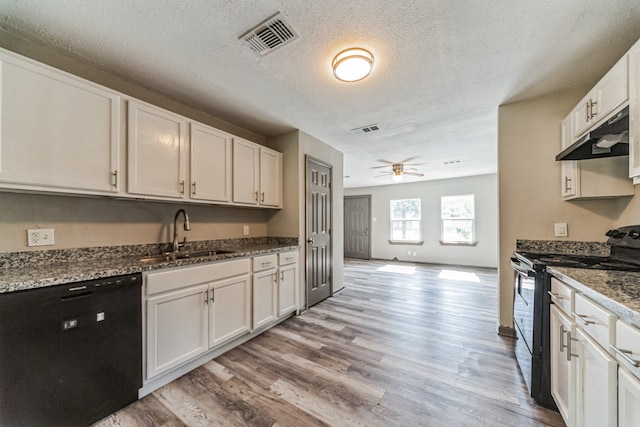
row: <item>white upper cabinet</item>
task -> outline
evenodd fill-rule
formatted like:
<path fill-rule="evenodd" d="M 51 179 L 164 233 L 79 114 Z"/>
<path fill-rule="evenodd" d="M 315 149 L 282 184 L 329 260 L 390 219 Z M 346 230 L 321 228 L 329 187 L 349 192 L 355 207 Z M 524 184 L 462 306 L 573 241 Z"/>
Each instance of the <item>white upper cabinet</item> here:
<path fill-rule="evenodd" d="M 231 203 L 232 191 L 232 136 L 226 133 L 213 128 L 196 123 L 191 123 L 190 146 L 190 161 L 191 171 L 190 195 L 191 199 L 203 200 L 221 203 Z"/>
<path fill-rule="evenodd" d="M 94 194 L 117 193 L 119 189 L 120 97 L 117 93 L 74 76 L 0 49 L 0 187 L 31 190 Z"/>
<path fill-rule="evenodd" d="M 162 109 L 136 101 L 128 101 L 128 194 L 154 196 L 177 199 L 183 198 L 185 193 L 185 169 L 187 122 L 183 117 Z"/>
<path fill-rule="evenodd" d="M 233 143 L 233 202 L 237 204 L 252 205 L 258 205 L 259 181 L 259 146 L 249 141 L 244 140 L 240 138 L 234 138 Z"/>
<path fill-rule="evenodd" d="M 577 195 L 578 175 L 578 161 L 572 160 L 574 161 L 564 161 L 560 162 L 561 166 L 561 196 L 566 199 L 573 198 Z M 574 115 L 570 114 L 562 121 L 562 148 L 563 150 L 572 143 L 573 139 L 572 119 Z"/>
<path fill-rule="evenodd" d="M 233 145 L 233 200 L 235 204 L 281 208 L 282 204 L 282 154 L 270 149 L 240 138 L 234 138 Z"/>
<path fill-rule="evenodd" d="M 629 176 L 632 178 L 640 177 L 640 40 L 629 51 L 629 138 Z"/>
<path fill-rule="evenodd" d="M 274 207 L 282 207 L 282 154 L 276 151 L 264 147 L 260 147 L 260 205 Z"/>
<path fill-rule="evenodd" d="M 573 134 L 574 138 L 579 138 L 589 129 L 598 125 L 610 117 L 610 115 L 621 108 L 629 98 L 628 85 L 628 58 L 626 54 L 614 66 L 596 85 L 573 110 Z"/>

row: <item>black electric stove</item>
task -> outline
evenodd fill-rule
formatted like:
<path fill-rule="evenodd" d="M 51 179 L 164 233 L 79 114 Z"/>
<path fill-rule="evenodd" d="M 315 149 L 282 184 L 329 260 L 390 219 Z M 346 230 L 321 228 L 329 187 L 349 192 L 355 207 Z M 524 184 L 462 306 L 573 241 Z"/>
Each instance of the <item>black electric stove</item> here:
<path fill-rule="evenodd" d="M 621 271 L 640 271 L 640 225 L 636 225 L 610 230 L 605 234 L 608 238 L 606 244 L 610 246 L 610 257 L 584 255 L 524 252 L 516 252 L 511 260 L 511 264 L 514 270 L 514 327 L 516 334 L 515 354 L 525 381 L 532 397 L 542 405 L 551 408 L 555 408 L 555 403 L 551 397 L 550 386 L 550 363 L 549 324 L 550 300 L 548 293 L 551 289 L 551 277 L 547 270 L 547 266 L 556 266 L 587 269 Z"/>

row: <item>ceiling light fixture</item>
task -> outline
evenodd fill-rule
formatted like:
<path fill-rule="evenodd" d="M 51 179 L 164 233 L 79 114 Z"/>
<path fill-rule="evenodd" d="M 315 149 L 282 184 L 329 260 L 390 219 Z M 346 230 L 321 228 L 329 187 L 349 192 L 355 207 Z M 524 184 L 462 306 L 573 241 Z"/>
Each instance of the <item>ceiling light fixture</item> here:
<path fill-rule="evenodd" d="M 333 60 L 332 65 L 334 77 L 342 81 L 349 82 L 353 82 L 361 80 L 368 76 L 371 72 L 373 65 L 373 55 L 367 50 L 360 48 L 351 48 L 338 53 Z"/>
<path fill-rule="evenodd" d="M 403 175 L 400 173 L 394 173 L 393 177 L 392 175 L 392 180 L 395 182 L 401 182 L 403 179 Z"/>

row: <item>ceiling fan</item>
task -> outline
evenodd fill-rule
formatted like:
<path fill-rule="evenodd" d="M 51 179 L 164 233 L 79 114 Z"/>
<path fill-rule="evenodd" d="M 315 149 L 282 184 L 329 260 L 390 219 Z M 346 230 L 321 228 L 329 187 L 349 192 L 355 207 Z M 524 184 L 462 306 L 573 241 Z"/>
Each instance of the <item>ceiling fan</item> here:
<path fill-rule="evenodd" d="M 372 169 L 385 168 L 391 168 L 390 171 L 381 172 L 383 173 L 374 177 L 391 176 L 394 182 L 399 182 L 403 180 L 403 175 L 409 175 L 421 177 L 425 175 L 416 171 L 418 170 L 414 167 L 407 168 L 407 166 L 418 166 L 423 163 L 406 163 L 418 157 L 414 156 L 399 162 L 394 162 L 386 160 L 377 160 L 386 164 L 385 165 L 373 166 Z"/>

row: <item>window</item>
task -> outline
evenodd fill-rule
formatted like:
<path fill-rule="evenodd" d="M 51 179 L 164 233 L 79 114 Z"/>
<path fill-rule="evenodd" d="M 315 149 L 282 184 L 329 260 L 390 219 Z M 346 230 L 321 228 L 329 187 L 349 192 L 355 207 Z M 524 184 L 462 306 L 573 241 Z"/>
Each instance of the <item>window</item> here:
<path fill-rule="evenodd" d="M 441 243 L 462 244 L 475 244 L 475 218 L 474 195 L 470 195 L 446 196 L 441 196 Z"/>
<path fill-rule="evenodd" d="M 391 242 L 398 242 L 421 243 L 421 199 L 403 199 L 401 200 L 390 200 L 391 216 Z"/>

